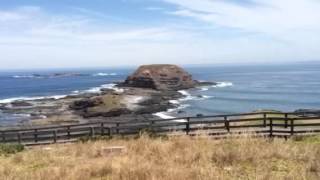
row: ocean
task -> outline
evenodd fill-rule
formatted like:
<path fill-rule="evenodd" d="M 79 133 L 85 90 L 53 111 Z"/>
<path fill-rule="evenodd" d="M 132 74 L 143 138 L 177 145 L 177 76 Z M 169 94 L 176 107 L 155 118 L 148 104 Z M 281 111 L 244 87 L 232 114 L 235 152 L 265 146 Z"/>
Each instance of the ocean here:
<path fill-rule="evenodd" d="M 190 72 L 196 80 L 219 82 L 214 86 L 201 87 L 180 92 L 186 95 L 186 97 L 177 101 L 171 101 L 180 106 L 176 109 L 173 109 L 157 114 L 161 117 L 165 118 L 172 117 L 193 116 L 198 114 L 209 115 L 250 112 L 265 109 L 270 110 L 293 111 L 297 109 L 320 109 L 320 63 L 297 63 L 293 64 L 255 65 L 235 65 L 185 66 L 186 70 Z M 0 104 L 10 102 L 17 99 L 39 99 L 47 97 L 60 98 L 66 95 L 88 92 L 96 92 L 103 87 L 110 87 L 115 82 L 124 80 L 136 68 L 111 68 L 101 69 L 79 69 L 19 71 L 19 72 L 10 71 L 6 72 L 4 71 L 0 72 Z M 0 124 L 14 124 L 19 119 L 24 118 L 19 115 L 5 114 L 0 111 Z"/>

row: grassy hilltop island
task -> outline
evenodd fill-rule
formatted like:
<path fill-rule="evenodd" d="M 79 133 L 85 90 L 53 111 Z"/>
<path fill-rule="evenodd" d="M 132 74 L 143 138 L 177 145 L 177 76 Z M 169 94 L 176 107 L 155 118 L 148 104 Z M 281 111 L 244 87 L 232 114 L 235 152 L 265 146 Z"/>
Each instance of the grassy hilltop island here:
<path fill-rule="evenodd" d="M 120 84 L 119 86 L 129 87 L 133 87 L 148 88 L 166 91 L 171 90 L 176 90 L 188 89 L 203 85 L 216 85 L 212 82 L 200 82 L 192 79 L 192 75 L 187 72 L 182 68 L 176 65 L 164 64 L 156 64 L 154 65 L 144 65 L 139 67 L 132 75 L 127 78 L 125 82 Z"/>

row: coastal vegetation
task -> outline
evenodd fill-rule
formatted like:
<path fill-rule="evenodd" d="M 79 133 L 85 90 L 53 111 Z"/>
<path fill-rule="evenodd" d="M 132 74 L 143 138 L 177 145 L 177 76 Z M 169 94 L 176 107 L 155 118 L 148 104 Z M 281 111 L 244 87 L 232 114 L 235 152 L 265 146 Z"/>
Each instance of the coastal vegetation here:
<path fill-rule="evenodd" d="M 188 179 L 192 180 L 197 179 L 320 179 L 320 137 L 316 136 L 307 138 L 275 139 L 254 138 L 250 136 L 244 135 L 239 139 L 231 136 L 219 141 L 206 136 L 191 137 L 187 136 L 173 136 L 151 137 L 145 134 L 138 137 L 125 138 L 102 139 L 76 143 L 34 147 L 12 155 L 0 155 L 0 179 L 44 179 L 48 180 L 67 179 L 73 180 L 90 179 L 134 179 L 138 180 L 149 179 Z M 113 147 L 117 147 L 118 151 L 108 151 Z"/>
<path fill-rule="evenodd" d="M 13 154 L 23 151 L 25 149 L 24 146 L 25 145 L 19 144 L 0 144 L 0 155 L 4 155 Z"/>

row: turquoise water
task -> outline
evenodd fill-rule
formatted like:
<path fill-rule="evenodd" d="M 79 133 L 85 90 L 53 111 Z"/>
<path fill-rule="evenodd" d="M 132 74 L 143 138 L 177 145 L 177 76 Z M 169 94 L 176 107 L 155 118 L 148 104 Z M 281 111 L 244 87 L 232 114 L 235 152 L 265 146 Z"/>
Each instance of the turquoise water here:
<path fill-rule="evenodd" d="M 193 89 L 181 93 L 187 94 L 188 97 L 173 103 L 180 103 L 180 109 L 171 110 L 167 115 L 177 116 L 181 116 L 201 114 L 210 115 L 219 114 L 248 112 L 260 109 L 273 109 L 285 111 L 291 111 L 302 108 L 320 108 L 320 63 L 309 63 L 307 64 L 267 65 L 211 66 L 202 67 L 190 66 L 185 67 L 195 78 L 199 80 L 220 82 L 218 86 L 205 87 Z M 83 69 L 37 71 L 9 72 L 0 72 L 0 102 L 8 102 L 14 99 L 37 98 L 48 96 L 57 97 L 74 93 L 91 92 L 98 90 L 101 86 L 125 79 L 127 75 L 133 72 L 135 68 L 110 68 L 108 69 L 93 69 L 89 70 Z M 15 122 L 16 116 L 5 115 L 0 113 L 0 122 Z M 54 73 L 77 73 L 76 75 L 64 76 L 50 76 Z"/>

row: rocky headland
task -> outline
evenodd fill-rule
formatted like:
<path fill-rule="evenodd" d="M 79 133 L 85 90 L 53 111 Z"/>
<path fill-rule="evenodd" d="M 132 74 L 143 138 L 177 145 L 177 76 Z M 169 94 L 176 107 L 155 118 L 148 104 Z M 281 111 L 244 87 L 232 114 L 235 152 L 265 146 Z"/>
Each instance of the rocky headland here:
<path fill-rule="evenodd" d="M 159 112 L 167 111 L 168 109 L 177 108 L 178 104 L 172 103 L 172 100 L 176 100 L 185 96 L 177 91 L 192 88 L 199 86 L 216 85 L 212 82 L 201 82 L 194 80 L 190 74 L 180 67 L 175 65 L 165 65 L 145 65 L 140 67 L 123 82 L 119 82 L 115 87 L 106 89 L 101 89 L 99 93 L 87 93 L 71 95 L 61 98 L 46 98 L 35 100 L 19 100 L 4 104 L 0 104 L 0 110 L 5 113 L 24 114 L 28 115 L 27 119 L 19 123 L 19 125 L 26 126 L 61 124 L 65 124 L 100 121 L 136 121 L 157 118 L 153 114 Z"/>

